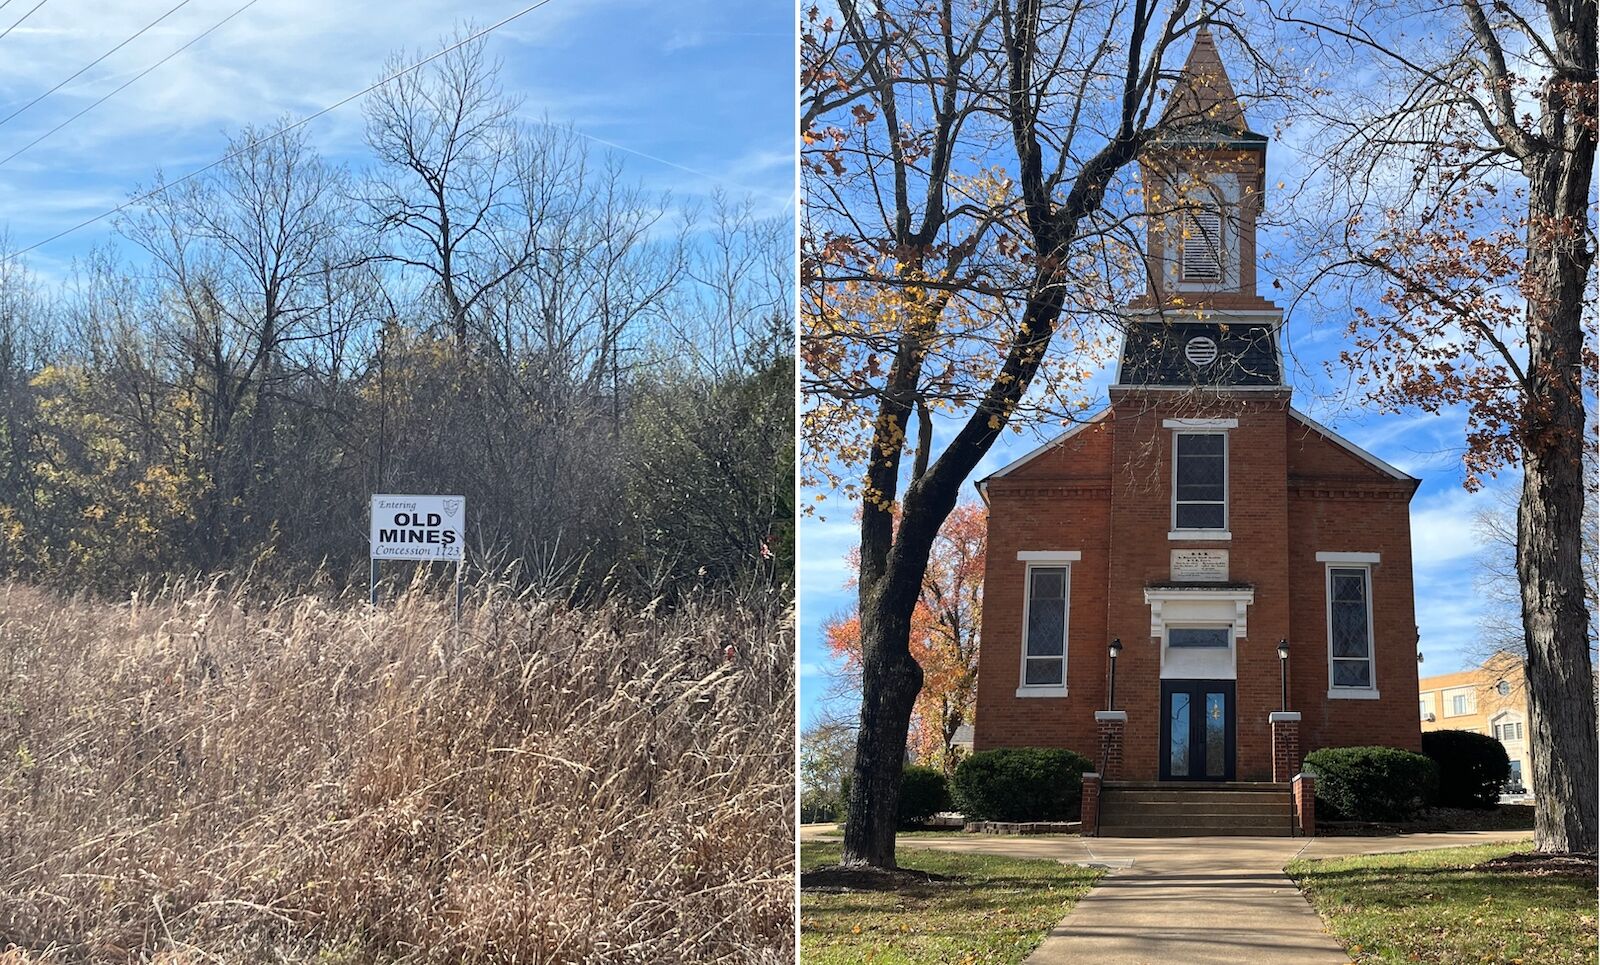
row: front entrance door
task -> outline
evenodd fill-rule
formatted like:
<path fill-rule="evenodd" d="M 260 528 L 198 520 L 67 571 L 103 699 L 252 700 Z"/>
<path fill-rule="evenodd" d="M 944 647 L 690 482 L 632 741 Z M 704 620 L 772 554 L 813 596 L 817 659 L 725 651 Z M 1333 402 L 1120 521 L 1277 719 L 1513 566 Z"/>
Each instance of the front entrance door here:
<path fill-rule="evenodd" d="M 1164 780 L 1231 781 L 1234 776 L 1235 730 L 1235 682 L 1231 680 L 1192 680 L 1170 679 L 1162 681 L 1161 694 L 1162 709 L 1160 778 Z"/>

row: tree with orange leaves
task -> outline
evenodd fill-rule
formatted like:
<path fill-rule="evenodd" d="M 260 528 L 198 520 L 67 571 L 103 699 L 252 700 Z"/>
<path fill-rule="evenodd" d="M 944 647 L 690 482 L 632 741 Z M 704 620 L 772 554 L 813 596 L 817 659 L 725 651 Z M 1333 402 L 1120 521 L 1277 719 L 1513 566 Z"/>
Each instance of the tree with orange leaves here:
<path fill-rule="evenodd" d="M 936 537 L 912 619 L 910 649 L 924 673 L 924 683 L 913 709 L 908 748 L 916 761 L 953 772 L 959 758 L 954 744 L 959 728 L 972 722 L 976 690 L 987 514 L 982 505 L 964 502 L 953 510 Z M 839 673 L 851 688 L 858 686 L 861 669 L 861 642 L 859 614 L 853 609 L 822 624 L 829 652 L 843 661 Z M 858 551 L 851 551 L 853 565 Z"/>

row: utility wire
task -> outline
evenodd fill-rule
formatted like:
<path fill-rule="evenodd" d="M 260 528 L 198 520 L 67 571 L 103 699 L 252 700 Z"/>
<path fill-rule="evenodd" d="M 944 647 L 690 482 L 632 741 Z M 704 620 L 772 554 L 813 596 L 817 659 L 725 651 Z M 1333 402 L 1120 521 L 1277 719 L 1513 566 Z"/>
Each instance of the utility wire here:
<path fill-rule="evenodd" d="M 148 31 L 193 0 L 179 0 L 181 1 L 159 17 L 148 24 L 54 86 L 0 119 L 0 127 L 102 62 L 107 58 Z"/>
<path fill-rule="evenodd" d="M 369 93 L 546 5 L 552 0 L 538 0 L 497 22 L 422 59 L 384 78 L 377 82 L 293 123 L 280 128 L 216 160 L 114 207 L 0 259 L 3 264 L 160 194 L 232 159 L 261 144 L 283 136 Z M 250 0 L 239 12 L 258 1 Z M 11 159 L 6 157 L 0 164 Z"/>
<path fill-rule="evenodd" d="M 20 17 L 2 32 L 0 32 L 0 39 L 2 39 L 45 4 L 49 0 L 39 0 L 39 2 Z"/>
<path fill-rule="evenodd" d="M 260 0 L 246 0 L 248 1 L 208 29 L 190 40 L 154 64 L 141 71 L 125 82 L 16 151 L 0 160 L 0 167 L 9 162 L 48 138 L 175 57 L 191 46 L 221 27 L 256 4 Z"/>

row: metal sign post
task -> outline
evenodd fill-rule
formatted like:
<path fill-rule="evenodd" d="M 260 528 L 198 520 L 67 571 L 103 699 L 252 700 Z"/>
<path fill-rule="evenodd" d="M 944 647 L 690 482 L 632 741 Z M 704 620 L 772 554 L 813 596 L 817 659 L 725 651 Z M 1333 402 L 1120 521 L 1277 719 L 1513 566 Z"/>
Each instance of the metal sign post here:
<path fill-rule="evenodd" d="M 466 506 L 464 496 L 375 494 L 371 498 L 370 531 L 370 572 L 369 603 L 376 605 L 378 598 L 379 565 L 381 560 L 443 561 L 456 563 L 453 620 L 458 627 L 462 610 Z"/>
<path fill-rule="evenodd" d="M 455 626 L 459 628 L 463 601 L 463 578 L 464 558 L 458 558 L 456 566 L 454 620 Z"/>

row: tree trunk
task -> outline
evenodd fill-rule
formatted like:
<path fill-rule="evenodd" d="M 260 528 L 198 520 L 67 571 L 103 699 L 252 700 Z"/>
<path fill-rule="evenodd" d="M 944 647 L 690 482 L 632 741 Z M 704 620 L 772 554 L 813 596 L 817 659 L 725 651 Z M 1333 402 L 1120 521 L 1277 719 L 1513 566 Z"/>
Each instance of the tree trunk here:
<path fill-rule="evenodd" d="M 911 584 L 913 595 L 921 580 L 913 574 L 891 572 L 885 575 L 871 603 L 860 608 L 860 631 L 864 657 L 861 708 L 841 862 L 894 869 L 899 792 L 912 709 L 923 682 L 923 671 L 909 652 L 910 612 L 892 605 L 905 589 L 894 582 Z M 875 660 L 865 654 L 878 654 Z"/>
<path fill-rule="evenodd" d="M 1532 747 L 1532 786 L 1535 791 L 1535 849 L 1547 852 L 1595 852 L 1597 845 L 1596 801 L 1600 801 L 1600 783 L 1597 779 L 1597 714 L 1587 635 L 1588 623 L 1578 546 L 1583 494 L 1579 465 L 1566 465 L 1564 455 L 1544 456 L 1525 454 L 1523 490 L 1519 507 L 1519 563 L 1527 653 L 1526 674 Z"/>
<path fill-rule="evenodd" d="M 1588 638 L 1589 623 L 1582 563 L 1583 456 L 1587 438 L 1582 392 L 1583 298 L 1593 255 L 1586 242 L 1587 193 L 1596 144 L 1592 130 L 1568 151 L 1553 152 L 1530 177 L 1527 277 L 1531 281 L 1527 312 L 1530 419 L 1523 436 L 1523 485 L 1518 511 L 1518 566 L 1527 657 L 1526 669 L 1532 747 L 1532 784 L 1536 798 L 1535 848 L 1547 852 L 1595 852 L 1597 845 L 1598 755 L 1596 695 Z"/>
<path fill-rule="evenodd" d="M 1018 333 L 998 380 L 937 461 L 907 487 L 897 530 L 889 510 L 868 500 L 863 504 L 859 605 L 863 674 L 863 696 L 842 861 L 893 869 L 899 789 L 911 714 L 924 677 L 909 648 L 911 622 L 936 536 L 957 503 L 960 487 L 991 447 L 1037 372 L 1063 307 L 1062 289 L 1048 273 L 1024 311 Z M 873 451 L 884 455 L 873 459 L 867 473 L 868 490 L 877 493 L 893 493 L 902 448 L 898 440 L 886 445 L 881 429 Z M 880 424 L 903 424 L 912 407 L 889 396 L 882 410 L 894 419 L 880 419 Z"/>

